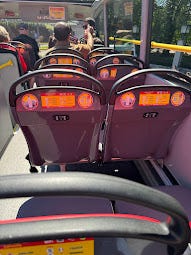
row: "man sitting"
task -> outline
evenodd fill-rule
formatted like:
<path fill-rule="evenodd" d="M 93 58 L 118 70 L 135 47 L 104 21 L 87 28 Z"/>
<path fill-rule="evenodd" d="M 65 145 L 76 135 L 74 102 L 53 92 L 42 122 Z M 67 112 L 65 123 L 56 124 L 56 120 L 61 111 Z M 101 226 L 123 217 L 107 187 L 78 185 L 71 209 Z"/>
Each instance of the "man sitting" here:
<path fill-rule="evenodd" d="M 80 44 L 80 43 L 75 44 L 70 41 L 71 32 L 72 32 L 71 28 L 67 23 L 63 22 L 57 22 L 54 28 L 54 36 L 56 40 L 55 46 L 49 50 L 46 54 L 55 49 L 68 49 L 68 48 L 72 49 L 77 50 L 82 53 L 82 54 L 85 60 L 86 59 L 88 54 L 93 48 L 93 38 L 91 32 L 92 32 L 92 28 L 90 26 L 85 30 L 85 34 L 87 39 L 87 43 Z"/>

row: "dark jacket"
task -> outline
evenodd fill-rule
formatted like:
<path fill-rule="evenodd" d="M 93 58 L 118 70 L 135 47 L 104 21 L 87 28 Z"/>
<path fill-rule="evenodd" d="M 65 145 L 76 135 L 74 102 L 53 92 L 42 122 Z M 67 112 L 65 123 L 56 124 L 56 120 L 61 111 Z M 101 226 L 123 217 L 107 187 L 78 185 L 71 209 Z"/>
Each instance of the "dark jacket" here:
<path fill-rule="evenodd" d="M 36 41 L 36 40 L 29 36 L 24 34 L 20 34 L 20 35 L 14 38 L 13 40 L 16 41 L 22 42 L 22 43 L 30 45 L 32 48 L 33 49 L 29 52 L 31 61 L 31 65 L 34 66 L 34 64 L 39 58 L 39 47 Z"/>

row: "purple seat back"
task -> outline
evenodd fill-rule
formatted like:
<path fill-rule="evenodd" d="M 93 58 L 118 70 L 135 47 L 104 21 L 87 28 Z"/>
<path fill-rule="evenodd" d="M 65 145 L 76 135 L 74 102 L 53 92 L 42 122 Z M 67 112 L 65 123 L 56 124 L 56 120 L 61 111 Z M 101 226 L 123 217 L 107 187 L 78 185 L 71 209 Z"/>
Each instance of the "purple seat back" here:
<path fill-rule="evenodd" d="M 95 69 L 96 69 L 104 65 L 111 64 L 130 64 L 137 67 L 144 68 L 145 65 L 143 61 L 136 57 L 132 55 L 128 54 L 122 54 L 116 53 L 114 54 L 110 54 L 98 60 L 95 65 Z"/>
<path fill-rule="evenodd" d="M 105 114 L 105 94 L 101 83 L 89 76 L 82 73 L 71 70 L 49 69 L 35 71 L 24 76 L 12 85 L 10 92 L 10 105 L 16 121 L 22 129 L 28 144 L 30 159 L 33 165 L 54 164 L 59 164 L 71 162 L 77 162 L 81 160 L 95 161 L 98 157 L 98 146 L 99 134 Z M 49 86 L 36 88 L 32 88 L 16 95 L 16 89 L 19 84 L 40 74 L 47 74 L 47 72 L 51 74 L 64 74 L 77 75 L 76 80 L 76 86 Z M 94 89 L 88 89 L 82 85 L 84 80 L 90 83 L 90 87 L 94 85 Z M 68 78 L 63 76 L 63 81 Z"/>
<path fill-rule="evenodd" d="M 109 64 L 99 67 L 96 71 L 96 73 L 95 78 L 101 82 L 102 82 L 103 85 L 107 96 L 108 98 L 112 87 L 117 80 L 128 74 L 139 70 L 139 67 L 135 66 L 136 65 L 124 64 Z"/>
<path fill-rule="evenodd" d="M 59 53 L 67 53 L 76 55 L 82 58 L 83 58 L 83 55 L 77 50 L 69 48 L 60 48 L 54 49 L 54 47 L 51 51 L 50 49 L 46 55 L 49 55 Z"/>
<path fill-rule="evenodd" d="M 65 53 L 54 53 L 56 54 L 51 54 L 44 57 L 40 59 L 35 63 L 35 67 L 34 68 L 35 70 L 39 68 L 40 66 L 54 64 L 77 64 L 80 68 L 80 66 L 84 67 L 88 69 L 89 67 L 89 66 L 88 62 L 79 56 L 73 54 Z"/>
<path fill-rule="evenodd" d="M 190 80 L 186 76 L 175 71 L 145 69 L 126 76 L 115 83 L 111 91 L 109 99 L 109 109 L 107 117 L 107 124 L 103 141 L 104 145 L 104 161 L 109 161 L 115 158 L 122 159 L 159 159 L 163 158 L 167 155 L 169 144 L 177 128 L 189 114 L 191 109 L 189 84 Z M 137 84 L 137 81 L 142 81 L 138 77 L 145 75 L 145 77 L 143 85 Z M 172 77 L 167 79 L 174 80 L 173 83 L 161 77 L 168 74 Z M 153 84 L 150 83 L 153 77 Z M 157 73 L 158 75 L 158 83 L 157 80 Z M 185 81 L 182 80 L 184 76 Z"/>
<path fill-rule="evenodd" d="M 95 66 L 97 62 L 98 61 L 104 57 L 106 56 L 106 54 L 100 53 L 98 55 L 94 55 L 94 54 L 88 59 L 90 70 L 91 75 L 95 76 L 96 72 Z M 95 54 L 97 54 L 96 52 Z"/>
<path fill-rule="evenodd" d="M 42 74 L 44 75 L 39 75 L 35 77 L 35 82 L 37 87 L 48 86 L 49 84 L 57 86 L 64 85 L 71 85 L 75 86 L 76 82 L 76 77 L 72 75 L 55 75 L 57 74 L 48 75 Z M 81 66 L 74 64 L 47 64 L 49 65 L 44 65 L 39 68 L 40 69 L 51 69 L 49 68 L 58 69 L 66 69 L 73 70 L 84 73 L 88 74 L 88 69 L 82 66 Z M 85 79 L 83 85 L 84 86 L 86 85 L 84 84 L 90 85 L 89 84 Z M 68 79 L 63 82 L 63 76 L 67 77 Z"/>
<path fill-rule="evenodd" d="M 107 47 L 103 46 L 105 47 L 99 47 L 94 49 L 89 52 L 88 56 L 89 60 L 92 56 L 94 56 L 102 54 L 107 54 L 105 55 L 110 54 L 112 54 L 116 52 L 113 48 Z"/>

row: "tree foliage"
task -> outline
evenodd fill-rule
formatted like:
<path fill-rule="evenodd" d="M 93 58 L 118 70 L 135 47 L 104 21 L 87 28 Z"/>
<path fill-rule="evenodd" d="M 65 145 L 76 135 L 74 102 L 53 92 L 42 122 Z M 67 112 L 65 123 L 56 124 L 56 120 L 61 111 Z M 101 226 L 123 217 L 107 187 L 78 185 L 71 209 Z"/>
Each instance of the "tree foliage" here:
<path fill-rule="evenodd" d="M 181 27 L 184 25 L 191 24 L 191 0 L 175 0 L 177 1 L 171 0 L 154 0 L 153 14 L 152 29 L 152 40 L 157 42 L 161 42 L 173 44 L 176 44 L 178 40 L 182 38 L 181 31 Z M 133 3 L 134 3 L 133 20 L 133 25 L 138 25 L 140 29 L 141 19 L 141 0 L 134 0 Z M 191 36 L 191 32 L 189 32 L 184 39 L 187 39 L 187 43 L 190 43 Z"/>

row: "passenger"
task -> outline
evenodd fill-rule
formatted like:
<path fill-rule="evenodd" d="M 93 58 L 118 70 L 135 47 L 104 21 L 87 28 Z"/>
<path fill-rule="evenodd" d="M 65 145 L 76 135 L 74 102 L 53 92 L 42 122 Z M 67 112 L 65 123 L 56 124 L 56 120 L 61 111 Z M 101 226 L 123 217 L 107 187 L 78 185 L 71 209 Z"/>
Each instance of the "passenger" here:
<path fill-rule="evenodd" d="M 10 41 L 10 37 L 8 31 L 2 26 L 0 26 L 0 42 L 7 43 L 11 42 Z M 19 60 L 22 67 L 23 74 L 24 73 L 28 72 L 27 71 L 27 66 L 23 57 L 19 50 L 17 50 Z M 11 45 L 10 48 L 11 50 Z"/>
<path fill-rule="evenodd" d="M 86 28 L 89 24 L 92 28 L 93 26 L 94 34 L 93 32 L 93 37 L 98 37 L 99 39 L 99 34 L 97 30 L 96 29 L 96 24 L 94 19 L 90 17 L 89 17 L 85 19 L 83 27 L 85 30 Z"/>
<path fill-rule="evenodd" d="M 35 39 L 34 39 L 27 34 L 29 34 L 28 25 L 26 24 L 20 24 L 19 29 L 19 36 L 18 36 L 13 39 L 14 41 L 18 41 L 23 43 L 28 46 L 29 53 L 30 57 L 30 62 L 31 66 L 30 69 L 33 69 L 35 63 L 39 58 L 39 47 Z"/>
<path fill-rule="evenodd" d="M 54 35 L 50 35 L 52 36 L 49 36 L 48 47 L 49 49 L 55 46 L 56 42 L 56 37 L 55 39 Z M 78 43 L 78 38 L 74 36 L 75 35 L 71 32 L 70 38 L 70 42 L 76 44 Z"/>
<path fill-rule="evenodd" d="M 96 27 L 95 20 L 93 18 L 89 17 L 85 19 L 83 27 L 85 29 L 89 26 L 91 26 L 93 28 L 93 32 L 92 34 L 94 42 L 94 44 L 97 44 L 104 45 L 103 41 L 99 38 L 99 34 L 96 29 Z M 86 43 L 86 35 L 85 35 L 81 38 L 80 39 L 80 43 Z"/>
<path fill-rule="evenodd" d="M 54 47 L 49 50 L 46 54 L 48 54 L 48 52 L 53 50 L 56 49 L 65 49 L 69 48 L 80 51 L 86 60 L 88 54 L 93 48 L 93 39 L 92 34 L 91 34 L 93 30 L 90 26 L 85 30 L 85 34 L 87 39 L 87 43 L 82 44 L 78 43 L 77 44 L 70 42 L 71 30 L 71 28 L 67 23 L 63 22 L 57 22 L 54 28 L 54 36 L 56 39 L 56 43 Z"/>

